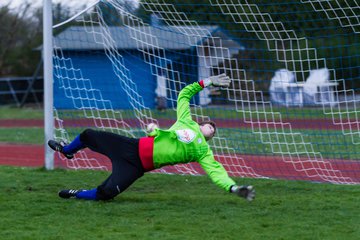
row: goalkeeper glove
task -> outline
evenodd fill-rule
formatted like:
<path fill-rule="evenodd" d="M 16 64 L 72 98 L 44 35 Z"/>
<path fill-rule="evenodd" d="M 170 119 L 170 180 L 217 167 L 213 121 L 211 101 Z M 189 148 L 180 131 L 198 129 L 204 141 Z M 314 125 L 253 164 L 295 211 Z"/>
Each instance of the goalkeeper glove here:
<path fill-rule="evenodd" d="M 233 185 L 230 190 L 232 194 L 233 193 L 234 193 L 240 197 L 242 197 L 249 201 L 252 201 L 255 197 L 255 188 L 254 190 L 253 186 L 239 186 Z"/>
<path fill-rule="evenodd" d="M 204 87 L 210 86 L 211 85 L 219 87 L 229 87 L 231 82 L 231 79 L 224 73 L 222 73 L 222 74 L 214 76 L 212 76 L 203 80 Z"/>

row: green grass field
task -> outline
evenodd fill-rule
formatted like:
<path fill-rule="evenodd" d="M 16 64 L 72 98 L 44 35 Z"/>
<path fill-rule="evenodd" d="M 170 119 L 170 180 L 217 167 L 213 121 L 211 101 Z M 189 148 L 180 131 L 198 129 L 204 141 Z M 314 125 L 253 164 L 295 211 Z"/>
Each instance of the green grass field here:
<path fill-rule="evenodd" d="M 16 143 L 35 144 L 43 144 L 44 142 L 44 129 L 42 128 L 35 128 L 37 127 L 31 128 L 1 128 L 0 126 L 0 142 Z"/>
<path fill-rule="evenodd" d="M 57 190 L 65 188 L 92 188 L 101 182 L 109 173 L 100 171 L 67 171 L 63 170 L 47 171 L 39 169 L 8 167 L 2 166 L 0 170 L 1 179 L 0 184 L 1 193 L 0 198 L 0 239 L 182 239 L 347 239 L 360 239 L 360 210 L 358 206 L 360 191 L 359 186 L 348 186 L 289 181 L 279 181 L 255 179 L 235 179 L 240 183 L 249 183 L 255 185 L 258 194 L 256 200 L 250 203 L 231 194 L 225 193 L 210 182 L 206 176 L 187 176 L 152 174 L 147 174 L 133 185 L 125 192 L 109 202 L 97 202 L 71 199 L 67 200 L 57 197 Z"/>
<path fill-rule="evenodd" d="M 253 184 L 257 192 L 257 198 L 251 204 L 218 188 L 205 176 L 188 176 L 153 174 L 147 174 L 133 185 L 128 190 L 109 202 L 96 202 L 71 199 L 67 200 L 58 198 L 57 193 L 60 189 L 71 188 L 94 188 L 108 176 L 109 172 L 84 170 L 80 171 L 60 170 L 48 171 L 40 169 L 0 166 L 0 239 L 155 239 L 159 240 L 176 239 L 287 239 L 340 239 L 353 240 L 360 238 L 360 210 L 359 206 L 360 186 L 321 184 L 307 182 L 257 179 L 234 179 L 240 184 Z M 43 128 L 0 128 L 0 142 L 28 143 L 43 144 Z M 41 110 L 5 108 L 0 108 L 0 118 L 12 119 L 42 118 Z M 248 130 L 241 130 L 242 138 L 247 140 L 248 144 L 242 151 L 250 151 L 261 147 L 256 136 Z M 332 152 L 342 150 L 334 145 Z M 230 130 L 228 138 L 231 143 L 231 134 Z M 334 138 L 339 139 L 334 132 Z M 263 148 L 264 154 L 267 148 Z"/>
<path fill-rule="evenodd" d="M 44 117 L 44 113 L 42 109 L 36 108 L 21 108 L 9 106 L 0 106 L 0 119 L 43 119 Z"/>

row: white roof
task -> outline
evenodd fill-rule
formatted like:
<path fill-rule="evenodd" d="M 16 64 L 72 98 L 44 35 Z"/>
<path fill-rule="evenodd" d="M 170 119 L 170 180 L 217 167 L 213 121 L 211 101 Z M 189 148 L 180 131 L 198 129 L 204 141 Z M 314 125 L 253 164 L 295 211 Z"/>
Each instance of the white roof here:
<path fill-rule="evenodd" d="M 98 26 L 73 26 L 68 28 L 56 36 L 55 35 L 54 45 L 65 50 L 92 50 L 103 49 L 103 44 L 108 44 L 104 41 L 115 41 L 112 43 L 118 49 L 149 49 L 153 48 L 170 49 L 178 50 L 191 48 L 193 46 L 200 45 L 206 38 L 208 42 L 213 42 L 216 46 L 220 38 L 227 41 L 223 41 L 223 47 L 244 49 L 245 48 L 235 41 L 229 38 L 218 26 L 210 25 L 204 26 L 159 26 L 155 27 L 151 26 L 131 27 L 127 26 L 102 28 Z M 111 38 L 103 37 L 110 34 Z"/>

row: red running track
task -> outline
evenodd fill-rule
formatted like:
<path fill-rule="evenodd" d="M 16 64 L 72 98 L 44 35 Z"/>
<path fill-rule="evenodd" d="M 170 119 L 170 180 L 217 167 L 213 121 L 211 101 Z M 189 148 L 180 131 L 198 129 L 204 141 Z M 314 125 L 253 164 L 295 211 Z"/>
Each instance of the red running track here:
<path fill-rule="evenodd" d="M 29 167 L 39 167 L 44 166 L 44 149 L 42 145 L 36 145 L 28 144 L 24 145 L 16 144 L 12 144 L 0 143 L 0 165 L 20 166 Z"/>
<path fill-rule="evenodd" d="M 318 177 L 318 173 L 314 170 L 302 171 L 295 170 L 294 168 L 301 169 L 301 164 L 304 168 L 311 169 L 316 163 L 318 169 L 329 169 L 330 162 L 332 167 L 335 170 L 340 170 L 335 172 L 335 177 L 341 171 L 341 177 L 348 178 L 355 182 L 360 183 L 360 161 L 338 160 L 326 160 L 326 165 L 322 162 L 317 163 L 313 161 L 307 162 L 303 159 L 297 163 L 291 162 L 278 156 L 240 155 L 238 157 L 243 159 L 246 166 L 256 169 L 257 174 L 273 178 L 316 181 L 323 182 L 325 181 Z M 0 165 L 4 165 L 30 167 L 40 167 L 44 166 L 44 149 L 42 145 L 24 145 L 0 143 Z M 91 158 L 97 159 L 101 164 L 106 166 L 109 169 L 111 169 L 110 162 L 101 155 L 86 151 L 87 155 Z M 240 176 L 240 174 L 234 174 L 234 172 L 244 173 L 244 169 L 240 167 L 230 167 L 233 169 L 226 169 L 230 172 L 232 176 Z M 56 159 L 56 167 L 66 167 L 64 160 Z M 228 165 L 231 160 L 229 157 L 223 156 L 219 161 Z M 195 163 L 193 167 L 202 174 L 203 172 L 199 165 Z M 176 172 L 175 168 L 170 167 L 166 167 L 166 171 L 175 173 Z M 314 175 L 314 177 L 309 178 L 309 175 Z"/>

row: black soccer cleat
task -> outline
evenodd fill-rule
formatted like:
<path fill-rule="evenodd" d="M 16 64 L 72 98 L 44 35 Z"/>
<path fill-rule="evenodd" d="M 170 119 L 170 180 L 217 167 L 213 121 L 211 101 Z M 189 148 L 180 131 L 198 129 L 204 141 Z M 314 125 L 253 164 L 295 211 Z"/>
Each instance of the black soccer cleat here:
<path fill-rule="evenodd" d="M 48 142 L 48 146 L 55 151 L 62 153 L 66 158 L 71 159 L 75 156 L 72 154 L 67 154 L 63 152 L 63 148 L 66 144 L 63 141 L 59 142 L 58 142 L 54 140 L 49 140 Z"/>
<path fill-rule="evenodd" d="M 59 191 L 59 197 L 69 199 L 67 198 L 76 197 L 77 193 L 81 192 L 82 190 L 69 189 L 67 190 L 63 190 Z"/>

